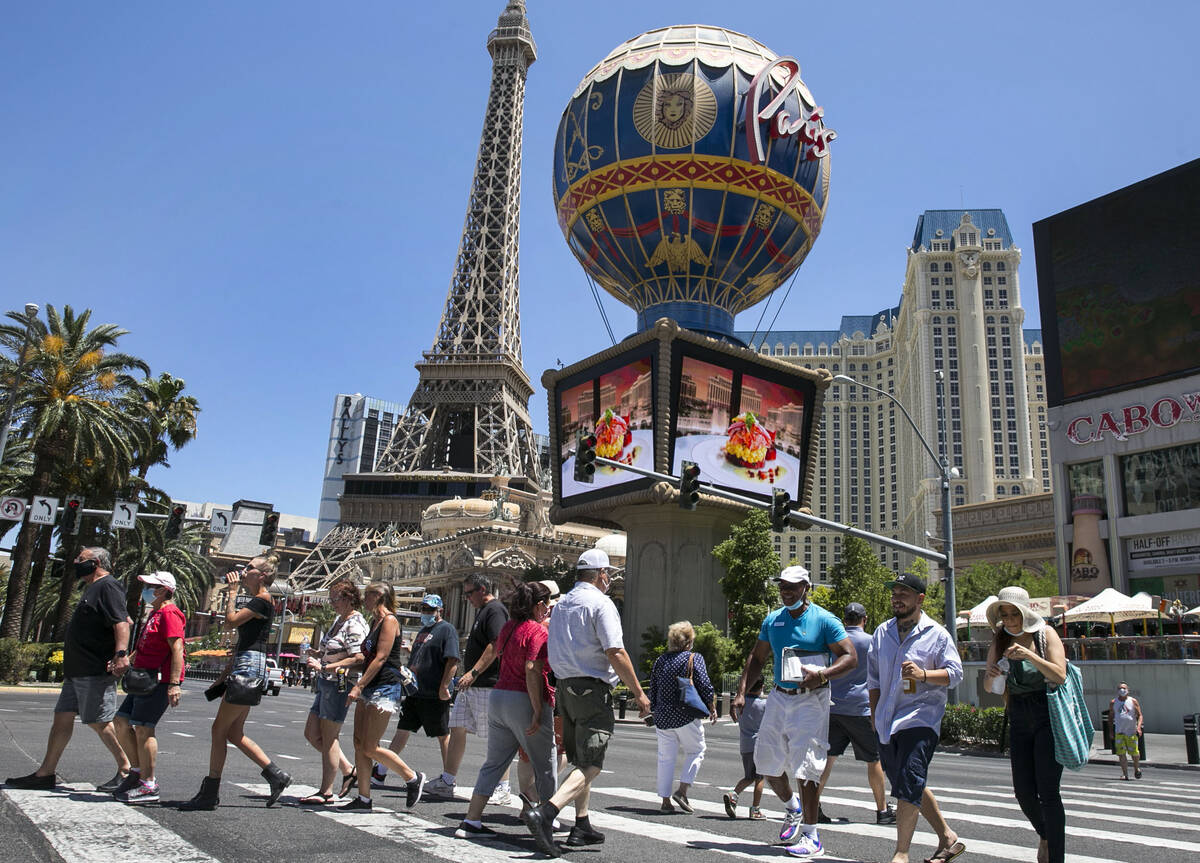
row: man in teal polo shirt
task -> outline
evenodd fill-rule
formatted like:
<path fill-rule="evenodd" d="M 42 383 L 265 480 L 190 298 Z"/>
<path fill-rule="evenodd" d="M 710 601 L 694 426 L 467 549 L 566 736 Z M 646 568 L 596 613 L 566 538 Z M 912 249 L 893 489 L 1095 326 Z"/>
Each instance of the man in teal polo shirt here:
<path fill-rule="evenodd" d="M 777 580 L 782 606 L 766 615 L 755 646 L 747 660 L 730 712 L 735 721 L 744 706 L 747 687 L 760 677 L 768 657 L 773 655 L 775 686 L 769 695 L 755 747 L 754 763 L 787 808 L 779 841 L 788 843 L 787 854 L 800 857 L 819 857 L 824 851 L 817 832 L 819 801 L 819 781 L 824 769 L 828 744 L 828 720 L 831 702 L 828 680 L 854 670 L 858 655 L 838 617 L 808 601 L 811 580 L 806 568 L 797 565 L 784 568 Z M 800 787 L 799 795 L 792 793 L 789 776 L 794 773 Z"/>

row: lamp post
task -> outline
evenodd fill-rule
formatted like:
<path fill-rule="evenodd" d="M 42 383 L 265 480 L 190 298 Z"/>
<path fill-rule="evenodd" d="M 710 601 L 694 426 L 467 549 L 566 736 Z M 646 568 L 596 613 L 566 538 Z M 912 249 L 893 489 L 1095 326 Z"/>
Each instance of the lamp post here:
<path fill-rule="evenodd" d="M 0 422 L 0 461 L 2 461 L 6 447 L 16 403 L 21 377 L 25 364 L 25 357 L 33 337 L 33 326 L 40 307 L 35 303 L 25 303 L 26 327 L 23 344 L 16 365 L 13 378 L 9 390 L 2 422 Z"/>
<path fill-rule="evenodd" d="M 833 381 L 857 386 L 888 398 L 897 406 L 914 431 L 919 441 L 938 467 L 941 480 L 942 536 L 944 553 L 946 558 L 944 566 L 945 602 L 944 616 L 946 628 L 957 638 L 957 613 L 955 587 L 951 504 L 951 479 L 956 475 L 949 462 L 947 443 L 944 391 L 944 372 L 939 368 L 935 373 L 938 418 L 939 456 L 932 448 L 903 404 L 891 393 L 856 380 L 846 375 L 834 375 Z M 951 699 L 955 701 L 955 692 L 951 690 Z"/>

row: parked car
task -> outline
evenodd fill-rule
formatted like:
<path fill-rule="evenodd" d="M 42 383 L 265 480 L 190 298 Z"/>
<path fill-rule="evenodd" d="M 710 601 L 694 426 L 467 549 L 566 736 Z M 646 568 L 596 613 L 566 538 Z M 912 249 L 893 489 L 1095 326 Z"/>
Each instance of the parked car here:
<path fill-rule="evenodd" d="M 282 668 L 280 669 L 276 660 L 267 658 L 265 661 L 267 670 L 267 693 L 274 696 L 279 696 L 284 681 Z"/>

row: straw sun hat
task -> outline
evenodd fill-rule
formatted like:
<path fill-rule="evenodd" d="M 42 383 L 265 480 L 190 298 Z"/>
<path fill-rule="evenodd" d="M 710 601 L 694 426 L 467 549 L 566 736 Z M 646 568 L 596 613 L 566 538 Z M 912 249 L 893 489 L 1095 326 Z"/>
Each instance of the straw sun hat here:
<path fill-rule="evenodd" d="M 1000 611 L 1000 606 L 1005 604 L 1015 606 L 1022 613 L 1022 631 L 1026 633 L 1034 633 L 1041 629 L 1045 624 L 1041 616 L 1030 607 L 1030 598 L 1028 593 L 1025 589 L 1015 586 L 1010 586 L 1000 590 L 996 599 L 987 606 L 985 613 L 988 623 L 994 629 L 1001 628 Z"/>

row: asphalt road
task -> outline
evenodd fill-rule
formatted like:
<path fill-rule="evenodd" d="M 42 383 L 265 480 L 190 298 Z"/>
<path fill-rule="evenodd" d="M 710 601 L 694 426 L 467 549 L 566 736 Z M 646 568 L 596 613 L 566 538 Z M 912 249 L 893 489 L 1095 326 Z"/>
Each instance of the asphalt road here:
<path fill-rule="evenodd" d="M 230 751 L 219 810 L 207 813 L 179 813 L 168 802 L 190 798 L 206 771 L 209 724 L 216 708 L 201 697 L 202 682 L 186 684 L 183 706 L 167 714 L 159 727 L 159 774 L 164 805 L 132 809 L 92 790 L 114 773 L 111 758 L 90 730 L 79 726 L 59 768 L 60 788 L 53 793 L 0 789 L 0 829 L 7 861 L 181 861 L 185 863 L 295 861 L 339 863 L 393 856 L 418 863 L 543 859 L 518 819 L 516 807 L 486 811 L 484 821 L 502 833 L 500 840 L 472 843 L 452 837 L 484 753 L 483 743 L 471 737 L 460 779 L 461 801 L 425 801 L 406 814 L 399 785 L 373 792 L 376 810 L 368 815 L 303 809 L 293 804 L 319 780 L 319 763 L 301 735 L 311 696 L 293 688 L 253 709 L 246 729 L 295 779 L 277 807 L 267 811 L 261 796 L 266 786 L 256 767 L 237 752 Z M 592 823 L 608 835 L 605 845 L 566 851 L 575 860 L 676 861 L 712 863 L 786 856 L 777 842 L 781 806 L 768 791 L 763 803 L 770 821 L 760 822 L 725 817 L 720 793 L 740 775 L 736 727 L 724 722 L 708 727 L 708 753 L 691 797 L 697 813 L 662 816 L 654 789 L 656 754 L 653 728 L 621 724 L 592 798 Z M 1142 781 L 1121 781 L 1116 767 L 1091 764 L 1081 772 L 1064 774 L 1063 789 L 1068 811 L 1068 860 L 1081 863 L 1193 861 L 1200 858 L 1200 798 L 1194 773 L 1147 767 Z M 1007 759 L 940 753 L 933 762 L 930 784 L 969 850 L 960 860 L 1035 860 L 1036 839 L 1012 797 Z M 894 827 L 877 826 L 863 767 L 844 757 L 839 761 L 822 803 L 827 813 L 849 819 L 820 829 L 828 860 L 888 861 L 894 844 Z M 0 693 L 0 776 L 26 774 L 40 761 L 55 698 L 52 694 Z M 409 764 L 432 775 L 441 770 L 435 742 L 415 736 L 404 754 Z M 922 821 L 912 850 L 917 862 L 933 852 L 933 838 Z M 351 746 L 349 726 L 343 730 L 343 745 Z"/>

